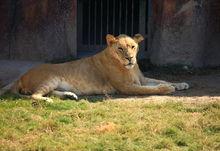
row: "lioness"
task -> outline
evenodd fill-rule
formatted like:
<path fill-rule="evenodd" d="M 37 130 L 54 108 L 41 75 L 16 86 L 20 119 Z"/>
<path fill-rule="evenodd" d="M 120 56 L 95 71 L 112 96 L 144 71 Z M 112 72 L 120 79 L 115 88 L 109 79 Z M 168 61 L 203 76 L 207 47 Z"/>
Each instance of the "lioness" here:
<path fill-rule="evenodd" d="M 160 94 L 168 94 L 178 90 L 188 89 L 190 86 L 186 83 L 172 83 L 164 81 L 152 79 L 144 77 L 137 64 L 136 58 L 138 51 L 138 43 L 144 40 L 143 35 L 137 34 L 132 38 L 126 35 L 120 35 L 116 37 L 109 34 L 106 36 L 107 44 L 107 48 L 93 56 L 74 61 L 58 64 L 43 64 L 30 70 L 26 73 L 9 88 L 12 92 L 21 94 L 30 95 L 34 99 L 52 102 L 52 98 L 44 97 L 48 94 L 52 94 L 61 97 L 67 97 L 77 99 L 77 95 L 111 94 L 120 93 L 118 94 L 137 95 Z"/>

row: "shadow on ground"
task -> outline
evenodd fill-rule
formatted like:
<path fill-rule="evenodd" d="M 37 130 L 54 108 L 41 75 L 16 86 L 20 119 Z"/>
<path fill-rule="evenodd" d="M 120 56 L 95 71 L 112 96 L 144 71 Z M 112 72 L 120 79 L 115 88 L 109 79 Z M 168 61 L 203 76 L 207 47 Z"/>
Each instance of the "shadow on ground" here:
<path fill-rule="evenodd" d="M 175 96 L 189 97 L 196 96 L 220 96 L 220 70 L 218 69 L 212 69 L 206 70 L 208 69 L 197 72 L 183 73 L 179 73 L 175 74 L 171 73 L 172 74 L 166 73 L 154 72 L 146 73 L 147 78 L 148 77 L 152 77 L 169 81 L 174 82 L 185 82 L 189 83 L 190 87 L 190 89 L 182 91 L 178 91 L 173 94 Z"/>

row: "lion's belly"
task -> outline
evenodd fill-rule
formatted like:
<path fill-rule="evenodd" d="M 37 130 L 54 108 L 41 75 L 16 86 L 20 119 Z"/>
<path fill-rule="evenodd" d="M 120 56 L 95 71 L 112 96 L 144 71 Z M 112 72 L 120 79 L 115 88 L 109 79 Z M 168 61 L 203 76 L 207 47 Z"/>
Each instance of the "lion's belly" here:
<path fill-rule="evenodd" d="M 104 94 L 112 94 L 116 92 L 116 90 L 109 84 L 107 82 L 105 83 L 93 81 L 75 81 L 77 80 L 71 81 L 68 80 L 60 82 L 60 83 L 57 89 L 60 90 L 65 91 L 69 91 L 73 92 L 78 95 L 87 95 Z"/>
<path fill-rule="evenodd" d="M 106 79 L 106 78 L 94 65 L 90 57 L 86 59 L 82 60 L 82 62 L 77 62 L 77 64 L 75 64 L 69 68 L 65 69 L 62 73 L 60 73 L 61 80 L 61 84 L 58 86 L 67 91 L 71 91 L 79 95 L 84 95 L 103 94 L 111 94 L 115 92 L 115 89 L 109 83 Z"/>
<path fill-rule="evenodd" d="M 78 88 L 78 94 L 81 95 L 89 95 L 104 94 L 114 94 L 116 92 L 115 89 L 109 86 L 105 85 L 89 85 L 85 86 L 82 86 Z"/>

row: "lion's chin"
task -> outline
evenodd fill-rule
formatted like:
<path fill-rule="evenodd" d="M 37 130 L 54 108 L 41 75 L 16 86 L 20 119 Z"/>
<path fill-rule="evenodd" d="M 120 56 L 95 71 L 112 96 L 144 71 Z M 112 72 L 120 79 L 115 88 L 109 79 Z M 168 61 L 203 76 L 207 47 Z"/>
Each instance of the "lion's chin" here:
<path fill-rule="evenodd" d="M 124 66 L 128 69 L 132 69 L 134 66 L 134 64 L 129 64 Z"/>

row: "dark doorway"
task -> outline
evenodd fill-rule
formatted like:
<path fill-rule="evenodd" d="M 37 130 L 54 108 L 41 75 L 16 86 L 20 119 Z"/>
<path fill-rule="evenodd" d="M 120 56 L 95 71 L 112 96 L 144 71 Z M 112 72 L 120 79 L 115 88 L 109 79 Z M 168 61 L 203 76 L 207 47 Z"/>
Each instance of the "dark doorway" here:
<path fill-rule="evenodd" d="M 77 0 L 77 15 L 78 13 L 77 20 L 77 56 L 80 57 L 88 56 L 98 52 L 104 48 L 106 44 L 105 37 L 108 33 L 113 35 L 126 34 L 132 36 L 137 33 L 141 33 L 146 39 L 148 29 L 147 25 L 148 13 L 148 4 L 146 0 Z M 147 46 L 147 42 L 141 46 L 142 52 L 146 50 Z"/>

